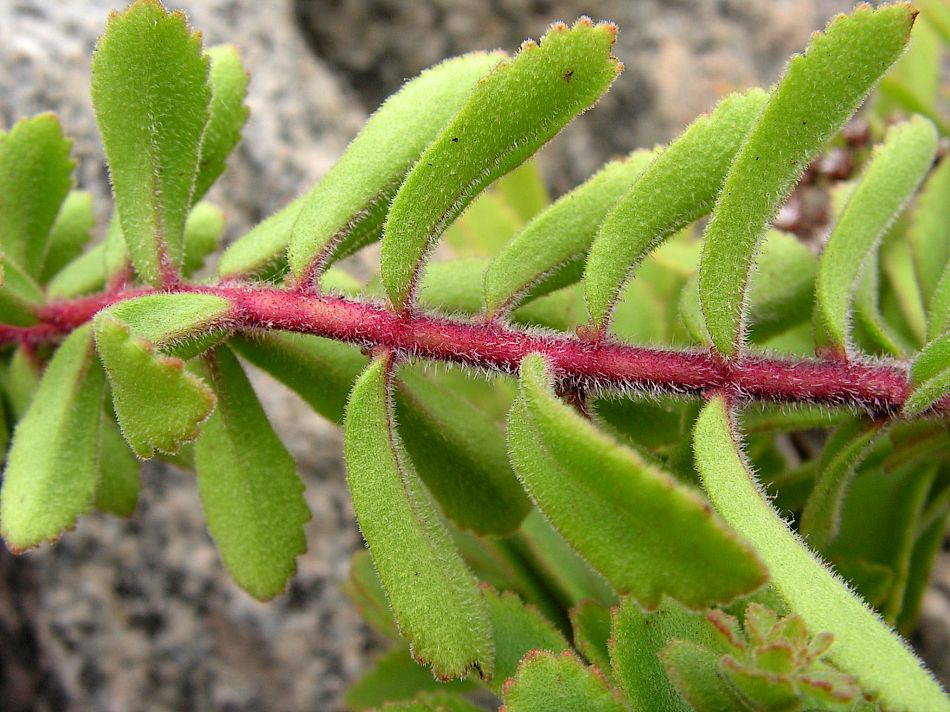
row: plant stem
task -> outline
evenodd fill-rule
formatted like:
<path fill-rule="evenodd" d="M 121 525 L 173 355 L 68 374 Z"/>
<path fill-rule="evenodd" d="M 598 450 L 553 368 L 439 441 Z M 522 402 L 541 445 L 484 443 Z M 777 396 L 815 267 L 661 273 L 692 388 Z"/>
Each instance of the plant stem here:
<path fill-rule="evenodd" d="M 380 304 L 261 286 L 215 285 L 180 285 L 175 291 L 212 294 L 226 298 L 234 304 L 229 326 L 239 329 L 276 329 L 311 334 L 357 344 L 368 349 L 385 347 L 399 354 L 464 364 L 485 370 L 515 373 L 522 359 L 531 352 L 542 353 L 551 363 L 560 385 L 595 392 L 625 390 L 699 395 L 716 390 L 740 399 L 837 404 L 861 408 L 876 416 L 896 415 L 911 391 L 906 366 L 896 361 L 849 361 L 836 358 L 797 359 L 747 355 L 727 361 L 709 351 L 663 349 L 623 344 L 604 339 L 596 341 L 536 330 L 519 330 L 497 322 L 455 319 L 426 313 L 396 314 Z M 0 344 L 53 342 L 115 302 L 160 291 L 146 288 L 104 294 L 48 304 L 38 309 L 39 324 L 23 327 L 0 325 Z M 950 411 L 950 399 L 943 399 L 936 408 L 943 413 Z"/>

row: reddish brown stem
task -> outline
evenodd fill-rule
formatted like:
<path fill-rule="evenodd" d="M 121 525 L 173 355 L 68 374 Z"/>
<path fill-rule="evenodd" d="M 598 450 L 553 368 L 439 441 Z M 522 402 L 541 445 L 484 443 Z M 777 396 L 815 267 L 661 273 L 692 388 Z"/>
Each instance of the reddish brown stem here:
<path fill-rule="evenodd" d="M 851 405 L 879 415 L 897 414 L 910 391 L 906 367 L 894 361 L 859 362 L 834 359 L 789 359 L 750 355 L 728 362 L 707 351 L 661 349 L 615 343 L 607 339 L 595 342 L 561 334 L 515 329 L 497 322 L 466 321 L 423 313 L 397 314 L 380 305 L 329 295 L 319 295 L 259 286 L 210 286 L 182 285 L 178 291 L 214 294 L 232 301 L 231 323 L 237 329 L 276 329 L 312 334 L 374 348 L 385 347 L 399 354 L 465 364 L 482 369 L 514 373 L 527 353 L 538 352 L 548 358 L 561 385 L 590 392 L 609 390 L 639 390 L 695 394 L 718 390 L 743 399 Z M 94 316 L 96 312 L 116 302 L 156 291 L 140 289 L 49 304 L 39 311 L 40 324 L 27 327 L 0 326 L 0 343 L 23 341 L 34 343 L 56 339 Z M 950 410 L 946 399 L 938 407 L 943 411 Z"/>

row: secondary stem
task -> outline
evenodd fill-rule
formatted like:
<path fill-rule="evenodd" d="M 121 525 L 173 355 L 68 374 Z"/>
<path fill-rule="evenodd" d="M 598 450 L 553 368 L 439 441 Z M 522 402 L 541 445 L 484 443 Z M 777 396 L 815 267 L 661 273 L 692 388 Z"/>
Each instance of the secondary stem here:
<path fill-rule="evenodd" d="M 562 385 L 580 387 L 588 391 L 621 390 L 699 394 L 715 390 L 745 399 L 852 405 L 878 415 L 892 415 L 899 411 L 910 391 L 906 368 L 895 361 L 862 362 L 833 359 L 787 359 L 750 355 L 728 362 L 707 351 L 661 349 L 615 343 L 608 340 L 594 341 L 534 330 L 519 330 L 496 322 L 466 321 L 423 313 L 397 314 L 380 305 L 329 295 L 317 295 L 260 286 L 217 286 L 181 285 L 177 291 L 213 294 L 226 298 L 234 305 L 229 323 L 236 329 L 285 330 L 322 336 L 371 348 L 386 347 L 400 354 L 465 364 L 482 369 L 514 373 L 527 354 L 541 352 L 551 363 Z M 158 291 L 150 289 L 137 289 L 48 304 L 38 310 L 40 323 L 26 327 L 0 325 L 0 344 L 15 342 L 36 343 L 54 340 L 93 317 L 100 310 L 119 301 Z M 950 409 L 945 399 L 939 409 Z"/>

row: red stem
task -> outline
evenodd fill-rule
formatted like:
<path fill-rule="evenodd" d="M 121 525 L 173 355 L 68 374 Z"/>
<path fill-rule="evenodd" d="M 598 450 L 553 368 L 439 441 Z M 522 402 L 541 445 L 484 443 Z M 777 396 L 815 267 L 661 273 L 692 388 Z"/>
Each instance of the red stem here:
<path fill-rule="evenodd" d="M 752 355 L 726 362 L 709 352 L 693 350 L 667 350 L 622 344 L 604 340 L 598 342 L 538 331 L 518 330 L 496 322 L 466 321 L 421 313 L 397 314 L 383 306 L 330 295 L 319 295 L 266 287 L 181 285 L 178 291 L 214 294 L 232 301 L 231 326 L 240 329 L 278 329 L 322 336 L 371 348 L 386 347 L 399 354 L 466 364 L 483 369 L 514 373 L 525 355 L 538 351 L 549 359 L 561 385 L 591 391 L 611 389 L 700 394 L 712 390 L 723 391 L 739 398 L 852 405 L 878 415 L 892 415 L 898 412 L 910 391 L 906 368 L 894 361 L 861 362 L 832 359 L 783 359 Z M 119 301 L 158 291 L 150 289 L 138 289 L 49 304 L 39 310 L 40 324 L 27 327 L 0 325 L 0 343 L 22 342 L 33 343 L 53 340 L 92 318 L 97 311 Z M 950 410 L 947 398 L 938 405 L 942 411 Z"/>

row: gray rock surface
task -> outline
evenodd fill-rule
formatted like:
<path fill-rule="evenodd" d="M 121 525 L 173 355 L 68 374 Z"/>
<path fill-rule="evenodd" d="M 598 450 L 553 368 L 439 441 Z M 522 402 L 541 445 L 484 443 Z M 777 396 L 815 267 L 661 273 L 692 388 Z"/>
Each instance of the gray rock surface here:
<path fill-rule="evenodd" d="M 269 604 L 254 603 L 228 580 L 205 530 L 193 476 L 157 463 L 145 467 L 142 506 L 130 522 L 91 516 L 58 544 L 14 561 L 0 554 L 0 693 L 29 697 L 30 705 L 18 709 L 10 698 L 0 700 L 0 709 L 151 710 L 337 710 L 346 684 L 364 667 L 377 644 L 339 591 L 351 552 L 360 545 L 342 475 L 340 435 L 266 377 L 253 374 L 262 401 L 299 462 L 313 516 L 307 532 L 310 548 L 287 595 Z M 226 209 L 232 238 L 289 199 L 326 171 L 370 110 L 405 79 L 444 56 L 478 47 L 516 48 L 524 37 L 539 36 L 551 20 L 586 14 L 617 21 L 622 29 L 616 53 L 628 67 L 608 97 L 545 151 L 546 171 L 559 191 L 587 175 L 609 155 L 667 139 L 726 90 L 775 80 L 788 54 L 802 47 L 810 33 L 848 3 L 833 0 L 728 0 L 716 1 L 608 0 L 593 7 L 569 0 L 430 0 L 423 2 L 352 0 L 321 1 L 181 0 L 208 43 L 230 41 L 240 46 L 252 75 L 249 101 L 253 111 L 243 141 L 211 197 Z M 19 116 L 52 109 L 60 113 L 67 132 L 75 137 L 81 187 L 94 191 L 102 223 L 109 212 L 107 179 L 88 93 L 89 55 L 108 10 L 123 3 L 98 0 L 51 4 L 35 0 L 4 0 L 0 5 L 0 123 L 6 127 Z M 946 660 L 946 597 L 929 595 L 924 617 L 937 639 L 936 661 Z"/>

